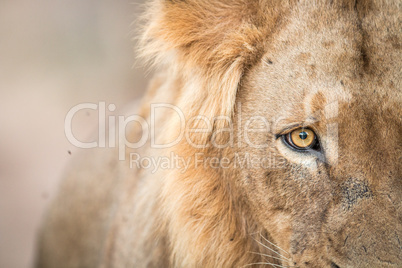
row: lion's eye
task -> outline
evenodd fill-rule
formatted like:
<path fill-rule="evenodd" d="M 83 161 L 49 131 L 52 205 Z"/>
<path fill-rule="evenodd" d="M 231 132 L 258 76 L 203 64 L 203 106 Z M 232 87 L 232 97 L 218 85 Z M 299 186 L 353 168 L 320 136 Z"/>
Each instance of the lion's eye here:
<path fill-rule="evenodd" d="M 319 150 L 319 143 L 317 137 L 317 135 L 311 129 L 307 128 L 299 128 L 283 136 L 284 137 L 284 141 L 292 148 L 300 151 L 313 150 Z"/>

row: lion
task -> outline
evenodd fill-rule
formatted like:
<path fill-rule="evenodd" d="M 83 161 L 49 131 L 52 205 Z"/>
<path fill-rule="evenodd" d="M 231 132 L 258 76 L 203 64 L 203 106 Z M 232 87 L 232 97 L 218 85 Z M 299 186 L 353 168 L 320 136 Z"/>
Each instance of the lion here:
<path fill-rule="evenodd" d="M 144 16 L 140 53 L 157 71 L 141 104 L 135 114 L 158 126 L 150 132 L 137 125 L 127 132 L 130 141 L 146 140 L 142 147 L 127 146 L 122 155 L 125 161 L 119 161 L 117 148 L 87 150 L 75 157 L 45 220 L 41 233 L 36 267 L 339 267 L 402 267 L 402 193 L 401 160 L 402 140 L 401 83 L 401 2 L 396 0 L 330 0 L 326 1 L 226 0 L 155 0 L 150 2 Z M 166 166 L 153 169 L 149 167 L 151 162 L 170 158 Z M 138 160 L 147 157 L 148 165 Z"/>

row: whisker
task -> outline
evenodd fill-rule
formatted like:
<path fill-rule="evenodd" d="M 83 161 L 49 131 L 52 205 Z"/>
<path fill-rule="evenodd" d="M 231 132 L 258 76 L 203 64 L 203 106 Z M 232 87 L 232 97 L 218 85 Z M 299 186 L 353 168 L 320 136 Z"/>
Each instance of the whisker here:
<path fill-rule="evenodd" d="M 282 259 L 278 257 L 273 256 L 261 253 L 255 252 L 247 252 L 250 253 L 255 254 L 263 256 L 268 257 L 279 260 L 283 261 L 282 260 Z"/>
<path fill-rule="evenodd" d="M 282 255 L 278 252 L 270 248 L 266 245 L 265 245 L 262 243 L 253 238 L 256 242 L 265 248 L 277 254 L 283 258 L 289 261 L 291 261 L 290 259 Z"/>
<path fill-rule="evenodd" d="M 254 265 L 269 265 L 273 267 L 287 268 L 287 266 L 284 266 L 271 263 L 267 262 L 256 262 L 258 263 L 254 263 L 248 264 L 244 266 L 241 267 L 246 267 Z"/>
<path fill-rule="evenodd" d="M 291 255 L 289 253 L 280 247 L 271 242 L 260 233 L 260 236 L 267 242 L 273 246 L 281 250 L 289 255 Z"/>

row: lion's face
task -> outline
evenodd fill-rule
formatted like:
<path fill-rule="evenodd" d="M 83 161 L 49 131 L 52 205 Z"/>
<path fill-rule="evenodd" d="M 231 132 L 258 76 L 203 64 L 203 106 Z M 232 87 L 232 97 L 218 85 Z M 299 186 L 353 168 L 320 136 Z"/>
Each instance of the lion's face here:
<path fill-rule="evenodd" d="M 400 88 L 395 87 L 395 79 L 400 79 L 399 62 L 394 62 L 392 57 L 398 55 L 391 43 L 381 48 L 370 47 L 369 37 L 361 35 L 355 20 L 349 13 L 342 16 L 321 18 L 318 11 L 306 11 L 300 10 L 284 28 L 271 39 L 268 51 L 259 63 L 248 71 L 237 97 L 238 104 L 234 122 L 241 116 L 241 123 L 234 129 L 246 129 L 247 118 L 255 117 L 251 127 L 263 129 L 268 127 L 268 131 L 257 131 L 248 137 L 252 142 L 235 149 L 237 153 L 244 155 L 248 154 L 256 159 L 269 158 L 269 168 L 256 168 L 242 169 L 236 183 L 243 192 L 256 220 L 264 226 L 273 241 L 280 249 L 266 244 L 282 254 L 282 265 L 305 267 L 396 267 L 401 264 L 402 219 L 401 136 L 402 130 L 400 105 L 401 101 Z M 315 135 L 315 145 L 307 149 L 296 146 L 300 140 L 292 142 L 292 137 L 299 140 L 304 128 L 310 130 L 309 135 Z M 376 48 L 386 50 L 390 54 L 384 54 Z M 306 21 L 306 12 L 312 12 Z M 269 119 L 265 123 L 259 117 Z M 287 135 L 294 132 L 297 136 Z"/>
<path fill-rule="evenodd" d="M 222 267 L 253 263 L 305 267 L 400 267 L 402 260 L 402 239 L 401 120 L 400 7 L 399 1 L 349 0 L 325 1 L 226 1 L 162 1 L 148 26 L 143 43 L 146 58 L 152 56 L 154 63 L 171 62 L 181 86 L 177 103 L 185 112 L 187 117 L 201 115 L 207 118 L 230 117 L 234 123 L 234 145 L 224 149 L 208 147 L 201 152 L 211 157 L 227 157 L 235 162 L 240 158 L 259 163 L 243 168 L 222 170 L 193 168 L 183 174 L 172 172 L 164 188 L 163 205 L 169 208 L 171 219 L 169 233 L 173 238 L 173 259 L 183 266 L 197 265 Z M 205 129 L 193 134 L 200 143 L 210 144 L 215 137 L 202 134 Z M 198 151 L 184 143 L 177 150 L 185 155 L 194 154 Z M 252 232 L 262 232 L 266 239 L 258 244 L 250 238 Z M 218 120 L 213 127 L 217 129 L 226 126 Z M 222 134 L 221 143 L 229 139 Z M 258 251 L 259 256 L 252 255 L 251 251 Z"/>

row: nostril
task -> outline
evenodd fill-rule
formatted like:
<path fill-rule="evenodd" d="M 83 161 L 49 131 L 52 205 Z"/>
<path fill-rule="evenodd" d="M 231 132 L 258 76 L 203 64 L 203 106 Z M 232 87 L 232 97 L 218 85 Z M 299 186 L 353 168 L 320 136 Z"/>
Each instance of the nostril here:
<path fill-rule="evenodd" d="M 331 268 L 341 268 L 339 266 L 332 262 L 331 263 Z"/>

